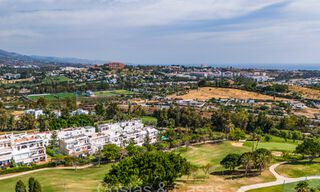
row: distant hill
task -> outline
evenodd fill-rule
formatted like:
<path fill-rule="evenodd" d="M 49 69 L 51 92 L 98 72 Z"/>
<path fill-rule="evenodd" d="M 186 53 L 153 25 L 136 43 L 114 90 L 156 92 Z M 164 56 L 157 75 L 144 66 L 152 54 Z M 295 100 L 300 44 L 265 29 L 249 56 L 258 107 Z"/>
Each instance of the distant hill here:
<path fill-rule="evenodd" d="M 83 59 L 67 57 L 66 58 L 62 57 L 41 56 L 29 55 L 25 55 L 13 52 L 10 52 L 3 50 L 0 49 L 0 63 L 7 64 L 18 64 L 16 65 L 23 64 L 40 65 L 40 64 L 61 65 L 75 65 L 79 64 L 82 65 L 101 64 L 105 62 L 103 61 L 95 60 Z"/>

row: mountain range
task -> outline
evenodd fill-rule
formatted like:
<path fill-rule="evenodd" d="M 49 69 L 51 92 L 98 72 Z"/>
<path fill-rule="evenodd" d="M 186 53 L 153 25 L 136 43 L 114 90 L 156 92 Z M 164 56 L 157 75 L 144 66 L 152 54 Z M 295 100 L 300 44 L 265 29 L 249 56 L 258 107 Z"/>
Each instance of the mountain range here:
<path fill-rule="evenodd" d="M 102 64 L 106 61 L 98 60 L 82 59 L 78 58 L 68 57 L 60 57 L 46 56 L 26 55 L 13 52 L 6 51 L 0 49 L 0 63 L 5 64 L 31 64 L 35 65 L 46 64 L 57 64 L 57 65 L 61 64 L 65 65 L 72 64 L 80 64 L 85 65 Z"/>

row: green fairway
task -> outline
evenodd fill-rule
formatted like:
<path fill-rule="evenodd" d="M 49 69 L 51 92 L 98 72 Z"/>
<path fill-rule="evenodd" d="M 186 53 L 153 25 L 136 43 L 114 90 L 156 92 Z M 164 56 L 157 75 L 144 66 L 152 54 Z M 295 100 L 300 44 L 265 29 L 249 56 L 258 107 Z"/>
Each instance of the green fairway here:
<path fill-rule="evenodd" d="M 54 76 L 50 77 L 46 77 L 42 82 L 44 84 L 60 83 L 73 82 L 73 80 L 65 76 Z"/>
<path fill-rule="evenodd" d="M 308 176 L 320 175 L 320 158 L 317 159 L 316 158 L 313 162 L 309 162 L 309 160 L 306 160 L 288 163 L 283 165 L 281 165 L 277 168 L 277 172 L 282 175 L 293 178 Z"/>
<path fill-rule="evenodd" d="M 109 165 L 101 165 L 103 166 L 90 168 L 74 171 L 76 170 L 53 170 L 43 171 L 35 173 L 29 174 L 0 181 L 0 192 L 9 192 L 14 191 L 16 182 L 21 179 L 27 186 L 29 176 L 35 177 L 39 181 L 42 186 L 42 191 L 47 192 L 62 192 L 66 191 L 71 192 L 91 192 L 96 191 L 99 184 L 103 179 L 105 174 L 107 173 L 111 166 Z"/>
<path fill-rule="evenodd" d="M 35 101 L 37 101 L 40 97 L 44 98 L 48 100 L 55 100 L 64 99 L 68 97 L 75 97 L 75 94 L 73 93 L 54 93 L 50 94 L 40 94 L 28 95 L 27 97 L 32 100 Z"/>
<path fill-rule="evenodd" d="M 248 147 L 239 147 L 233 146 L 231 142 L 228 141 L 220 143 L 216 144 L 207 144 L 189 147 L 189 149 L 185 152 L 181 152 L 181 155 L 186 158 L 192 163 L 199 166 L 209 164 L 207 163 L 211 163 L 216 167 L 220 167 L 220 162 L 227 154 L 232 153 L 239 153 L 239 154 L 250 151 L 252 149 Z"/>
<path fill-rule="evenodd" d="M 270 187 L 253 190 L 248 191 L 250 192 L 293 192 L 297 191 L 294 189 L 296 187 L 297 183 L 293 183 L 281 185 Z M 320 185 L 320 180 L 310 180 L 309 182 L 308 180 L 309 186 L 309 187 L 316 188 Z"/>
<path fill-rule="evenodd" d="M 144 116 L 140 118 L 143 124 L 148 125 L 156 125 L 157 123 L 157 118 L 149 116 Z"/>
<path fill-rule="evenodd" d="M 134 95 L 138 93 L 130 91 L 124 90 L 114 90 L 110 91 L 98 91 L 93 93 L 98 97 L 110 97 L 124 95 Z"/>
<path fill-rule="evenodd" d="M 264 148 L 272 151 L 276 151 L 291 152 L 295 151 L 296 148 L 299 143 L 298 141 L 294 142 L 290 140 L 289 140 L 286 142 L 281 138 L 273 136 L 272 135 L 272 140 L 269 142 L 265 142 L 263 141 L 258 143 L 258 148 Z M 253 142 L 251 141 L 247 141 L 244 143 L 244 147 L 245 146 L 252 148 Z"/>

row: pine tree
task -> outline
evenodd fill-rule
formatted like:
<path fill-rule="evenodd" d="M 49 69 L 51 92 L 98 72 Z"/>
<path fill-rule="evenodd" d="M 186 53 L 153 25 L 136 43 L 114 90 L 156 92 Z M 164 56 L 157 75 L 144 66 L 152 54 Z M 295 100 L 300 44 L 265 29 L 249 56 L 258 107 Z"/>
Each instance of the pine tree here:
<path fill-rule="evenodd" d="M 33 190 L 32 192 L 42 192 L 42 189 L 40 183 L 36 180 L 35 179 Z"/>
<path fill-rule="evenodd" d="M 18 192 L 27 192 L 26 187 L 22 181 L 20 179 L 16 184 L 15 191 Z"/>
<path fill-rule="evenodd" d="M 28 182 L 29 186 L 29 192 L 34 192 L 34 187 L 35 181 L 34 177 L 30 177 Z"/>

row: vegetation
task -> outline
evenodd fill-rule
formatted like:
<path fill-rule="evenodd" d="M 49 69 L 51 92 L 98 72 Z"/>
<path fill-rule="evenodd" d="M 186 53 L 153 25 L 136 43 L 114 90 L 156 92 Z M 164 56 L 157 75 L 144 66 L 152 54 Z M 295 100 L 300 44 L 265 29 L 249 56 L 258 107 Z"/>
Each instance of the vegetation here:
<path fill-rule="evenodd" d="M 134 95 L 138 94 L 138 93 L 130 91 L 124 90 L 113 90 L 111 91 L 100 91 L 94 92 L 94 96 L 95 95 L 98 97 L 111 97 L 125 95 Z"/>
<path fill-rule="evenodd" d="M 302 185 L 303 189 L 305 187 L 305 183 L 303 183 L 303 185 L 299 182 L 294 182 L 296 183 L 292 183 L 281 185 L 270 187 L 253 190 L 248 191 L 251 192 L 284 192 L 282 191 L 289 192 L 296 192 Z M 316 189 L 318 188 L 320 184 L 320 180 L 309 180 L 311 181 L 307 181 L 308 186 L 307 184 L 308 189 Z M 306 192 L 311 192 L 311 190 L 310 190 Z M 298 188 L 296 187 L 299 186 Z"/>
<path fill-rule="evenodd" d="M 319 175 L 320 165 L 320 159 L 318 158 L 316 159 L 315 159 L 311 162 L 308 160 L 298 160 L 286 163 L 286 164 L 281 165 L 277 168 L 277 172 L 287 177 L 295 178 L 309 176 Z"/>
<path fill-rule="evenodd" d="M 29 173 L 27 178 L 25 175 L 3 180 L 0 181 L 1 191 L 13 191 L 15 186 L 16 182 L 20 180 L 26 184 L 28 183 L 28 177 L 34 177 L 41 183 L 41 187 L 43 192 L 61 192 L 68 191 L 87 192 L 91 192 L 97 189 L 106 172 L 110 169 L 110 165 L 100 165 L 102 166 L 75 170 L 52 170 L 42 171 L 30 174 Z"/>
<path fill-rule="evenodd" d="M 315 139 L 306 139 L 301 144 L 297 146 L 296 151 L 296 153 L 302 154 L 304 156 L 308 156 L 310 160 L 311 163 L 316 157 L 320 155 L 320 141 Z"/>
<path fill-rule="evenodd" d="M 49 101 L 58 100 L 63 100 L 69 97 L 73 98 L 74 96 L 75 98 L 75 94 L 74 93 L 70 93 L 64 92 L 66 93 L 57 93 L 41 94 L 29 95 L 26 97 L 34 101 L 38 101 L 41 98 L 45 99 Z"/>
<path fill-rule="evenodd" d="M 122 188 L 129 189 L 137 189 L 135 188 L 144 189 L 156 190 L 161 187 L 162 189 L 172 187 L 176 179 L 182 176 L 190 173 L 190 164 L 183 158 L 179 155 L 172 153 L 159 152 L 155 151 L 150 151 L 152 152 L 148 152 L 125 158 L 118 164 L 113 165 L 111 170 L 104 179 L 104 181 L 109 189 L 114 189 L 121 190 Z"/>
<path fill-rule="evenodd" d="M 26 189 L 26 187 L 24 183 L 20 180 L 19 180 L 16 185 L 15 190 L 17 192 L 27 192 Z"/>
<path fill-rule="evenodd" d="M 47 77 L 41 82 L 44 84 L 53 85 L 51 84 L 67 83 L 72 83 L 73 81 L 73 80 L 65 76 L 49 76 L 51 77 Z"/>

